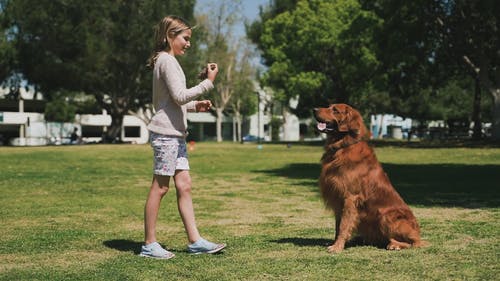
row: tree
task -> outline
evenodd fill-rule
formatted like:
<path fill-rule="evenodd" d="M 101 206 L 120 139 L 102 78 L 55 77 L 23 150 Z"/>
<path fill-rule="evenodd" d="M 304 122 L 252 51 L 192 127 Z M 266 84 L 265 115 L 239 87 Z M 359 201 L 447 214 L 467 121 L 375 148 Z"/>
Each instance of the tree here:
<path fill-rule="evenodd" d="M 390 103 L 394 113 L 404 116 L 420 119 L 430 118 L 438 100 L 435 94 L 427 103 L 423 102 L 423 92 L 454 94 L 441 88 L 447 88 L 450 80 L 463 79 L 471 81 L 465 77 L 470 75 L 477 86 L 472 90 L 461 83 L 459 84 L 475 94 L 463 97 L 476 102 L 468 109 L 476 126 L 475 135 L 480 133 L 481 100 L 480 92 L 481 88 L 489 89 L 493 97 L 498 92 L 499 84 L 495 71 L 498 67 L 499 56 L 498 51 L 498 27 L 496 26 L 499 8 L 494 1 L 452 1 L 440 0 L 436 1 L 418 0 L 412 1 L 378 0 L 368 1 L 360 0 L 364 9 L 373 11 L 383 22 L 376 34 L 377 56 L 381 62 L 379 73 L 386 75 L 386 83 L 390 98 Z M 442 110 L 447 110 L 448 104 L 441 104 Z"/>
<path fill-rule="evenodd" d="M 487 89 L 493 99 L 492 114 L 492 137 L 496 140 L 500 140 L 500 53 L 499 49 L 500 37 L 498 22 L 500 15 L 500 6 L 496 0 L 474 1 L 457 0 L 449 2 L 443 1 L 444 13 L 440 14 L 436 19 L 437 24 L 440 28 L 440 33 L 443 42 L 440 54 L 444 63 L 452 63 L 458 68 L 464 69 L 465 73 L 475 80 L 475 114 L 474 119 L 476 127 L 475 132 L 476 138 L 480 131 L 480 111 L 477 107 L 481 105 L 481 88 Z"/>
<path fill-rule="evenodd" d="M 17 80 L 15 71 L 16 67 L 16 50 L 12 41 L 11 36 L 13 31 L 10 27 L 8 23 L 8 19 L 5 10 L 5 5 L 9 2 L 6 0 L 0 0 L 0 67 L 0 86 L 13 86 L 14 89 L 10 92 L 18 92 L 18 88 L 20 87 L 20 83 L 17 81 L 12 81 L 12 79 Z"/>
<path fill-rule="evenodd" d="M 18 52 L 19 70 L 30 83 L 47 96 L 52 95 L 63 89 L 74 92 L 83 92 L 93 95 L 98 105 L 111 116 L 112 123 L 107 133 L 107 140 L 114 141 L 119 137 L 124 115 L 148 105 L 151 100 L 151 73 L 146 67 L 146 61 L 152 49 L 154 25 L 167 14 L 177 14 L 189 20 L 193 19 L 194 0 L 182 1 L 155 0 L 143 1 L 103 1 L 49 0 L 32 1 L 26 0 L 4 1 L 3 6 L 8 17 L 8 29 L 13 31 L 13 42 Z"/>
<path fill-rule="evenodd" d="M 239 38 L 235 38 L 232 36 L 235 23 L 241 19 L 241 2 L 224 0 L 213 6 L 213 10 L 208 12 L 210 16 L 206 14 L 199 17 L 198 20 L 204 30 L 205 54 L 206 58 L 210 61 L 217 62 L 219 67 L 219 72 L 215 86 L 215 90 L 212 93 L 211 98 L 216 115 L 216 126 L 217 142 L 222 141 L 222 121 L 224 114 L 228 112 L 228 107 L 232 105 L 233 114 L 240 114 L 242 103 L 237 100 L 242 97 L 237 92 L 243 89 L 247 92 L 246 88 L 252 78 L 253 71 L 249 70 L 250 64 L 246 63 L 249 58 L 244 49 L 245 42 Z M 236 116 L 237 120 L 241 117 Z"/>
<path fill-rule="evenodd" d="M 440 45 L 439 34 L 436 29 L 435 21 L 437 13 L 441 13 L 443 9 L 438 1 L 417 0 L 413 1 L 379 0 L 370 1 L 360 0 L 363 9 L 373 12 L 380 20 L 381 24 L 375 29 L 374 39 L 375 53 L 379 63 L 376 77 L 383 78 L 373 84 L 373 90 L 387 94 L 387 103 L 384 107 L 385 111 L 405 117 L 421 120 L 431 119 L 431 112 L 430 105 L 435 103 L 431 96 L 440 88 L 444 87 L 450 77 L 456 76 L 456 70 L 448 68 L 436 62 L 436 53 Z"/>
<path fill-rule="evenodd" d="M 77 108 L 71 97 L 72 93 L 63 92 L 59 92 L 59 93 L 52 95 L 50 101 L 46 103 L 44 113 L 44 117 L 45 121 L 52 122 L 56 122 L 55 125 L 59 127 L 59 138 L 63 139 L 64 122 L 72 122 L 74 119 L 76 114 Z"/>
<path fill-rule="evenodd" d="M 255 92 L 254 84 L 251 78 L 256 77 L 255 68 L 250 62 L 251 61 L 252 53 L 250 49 L 246 47 L 241 55 L 239 67 L 236 70 L 234 78 L 238 81 L 235 85 L 235 90 L 229 102 L 229 106 L 236 124 L 236 129 L 233 133 L 233 141 L 241 142 L 242 138 L 242 123 L 244 116 L 248 116 L 256 112 L 258 100 L 257 96 Z"/>
<path fill-rule="evenodd" d="M 310 117 L 312 108 L 334 102 L 348 102 L 354 99 L 356 95 L 360 96 L 366 90 L 378 64 L 377 58 L 373 52 L 373 30 L 380 24 L 377 18 L 371 12 L 363 11 L 357 1 L 353 0 L 326 1 L 314 0 L 299 0 L 294 6 L 294 1 L 275 1 L 270 12 L 261 14 L 262 23 L 250 25 L 249 33 L 253 41 L 257 43 L 263 54 L 264 62 L 269 68 L 262 78 L 264 84 L 273 88 L 275 96 L 284 106 L 288 105 L 288 101 L 298 97 L 299 102 L 296 109 L 289 109 L 300 117 Z"/>

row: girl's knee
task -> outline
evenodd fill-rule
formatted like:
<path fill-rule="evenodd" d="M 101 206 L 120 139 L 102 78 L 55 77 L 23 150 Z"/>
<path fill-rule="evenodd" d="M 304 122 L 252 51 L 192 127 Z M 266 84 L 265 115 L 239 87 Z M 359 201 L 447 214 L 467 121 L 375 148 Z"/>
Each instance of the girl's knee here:
<path fill-rule="evenodd" d="M 151 190 L 161 196 L 164 196 L 169 190 L 169 177 L 159 176 L 155 175 L 152 185 Z"/>
<path fill-rule="evenodd" d="M 157 196 L 163 197 L 164 196 L 168 193 L 169 189 L 169 186 L 163 186 L 153 183 L 150 190 L 150 194 L 154 194 Z"/>
<path fill-rule="evenodd" d="M 168 193 L 169 189 L 169 187 L 167 186 L 163 186 L 165 187 L 159 187 L 157 191 L 160 196 L 162 197 Z"/>
<path fill-rule="evenodd" d="M 176 182 L 176 188 L 179 193 L 191 193 L 192 188 L 191 186 L 191 182 L 190 180 L 188 181 Z"/>
<path fill-rule="evenodd" d="M 192 184 L 191 178 L 188 173 L 184 171 L 185 172 L 178 173 L 174 179 L 175 179 L 175 184 L 176 188 L 179 193 L 190 193 Z"/>

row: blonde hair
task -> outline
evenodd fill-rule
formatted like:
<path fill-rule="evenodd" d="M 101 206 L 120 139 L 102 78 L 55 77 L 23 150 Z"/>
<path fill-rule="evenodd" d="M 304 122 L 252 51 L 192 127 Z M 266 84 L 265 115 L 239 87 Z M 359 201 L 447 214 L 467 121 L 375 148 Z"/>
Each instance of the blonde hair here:
<path fill-rule="evenodd" d="M 184 31 L 192 28 L 187 22 L 187 21 L 178 16 L 170 15 L 165 17 L 156 25 L 155 30 L 155 39 L 154 48 L 152 53 L 148 60 L 148 67 L 154 68 L 155 63 L 158 57 L 160 52 L 170 50 L 170 46 L 168 42 L 167 38 L 173 38 L 179 34 Z"/>

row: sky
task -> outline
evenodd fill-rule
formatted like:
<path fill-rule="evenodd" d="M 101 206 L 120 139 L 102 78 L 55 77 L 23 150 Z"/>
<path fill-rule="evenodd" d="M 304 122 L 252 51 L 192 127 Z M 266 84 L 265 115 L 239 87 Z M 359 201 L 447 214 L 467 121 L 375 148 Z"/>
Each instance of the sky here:
<path fill-rule="evenodd" d="M 242 4 L 242 9 L 244 17 L 250 22 L 251 22 L 258 18 L 259 12 L 259 6 L 267 6 L 271 0 L 241 0 Z M 197 3 L 195 7 L 195 13 L 199 13 L 207 9 L 212 5 L 223 1 L 213 0 L 197 0 Z M 241 37 L 245 35 L 244 25 L 245 24 L 241 23 L 236 26 L 235 31 L 237 33 L 237 37 Z"/>
<path fill-rule="evenodd" d="M 259 17 L 259 6 L 268 6 L 271 0 L 241 0 L 242 5 L 242 9 L 243 15 L 247 22 L 251 23 Z M 209 10 L 213 6 L 218 4 L 216 3 L 224 2 L 221 0 L 197 0 L 195 7 L 195 14 L 203 13 L 203 11 Z M 233 38 L 242 38 L 246 36 L 245 31 L 244 22 L 240 22 L 235 26 L 234 31 L 235 33 Z M 266 67 L 261 64 L 261 60 L 259 54 L 250 61 L 256 66 L 262 70 Z"/>

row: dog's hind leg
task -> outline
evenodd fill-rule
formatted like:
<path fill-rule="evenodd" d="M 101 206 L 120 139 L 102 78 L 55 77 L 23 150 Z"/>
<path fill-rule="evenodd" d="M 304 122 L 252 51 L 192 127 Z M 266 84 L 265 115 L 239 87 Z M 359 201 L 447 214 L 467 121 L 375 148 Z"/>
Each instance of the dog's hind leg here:
<path fill-rule="evenodd" d="M 381 224 L 383 227 L 383 233 L 389 242 L 386 248 L 389 250 L 397 250 L 406 249 L 412 247 L 418 247 L 421 245 L 420 232 L 419 226 L 412 212 L 407 208 L 397 208 L 393 207 L 380 210 L 381 218 Z"/>
<path fill-rule="evenodd" d="M 344 205 L 340 217 L 340 221 L 336 230 L 336 238 L 334 244 L 328 247 L 328 252 L 333 253 L 339 253 L 344 249 L 346 241 L 350 239 L 353 232 L 357 226 L 359 221 L 358 213 L 354 198 L 349 198 L 344 201 Z M 336 216 L 336 222 L 338 222 L 338 218 Z"/>

